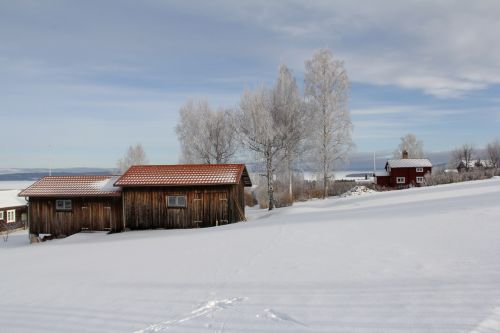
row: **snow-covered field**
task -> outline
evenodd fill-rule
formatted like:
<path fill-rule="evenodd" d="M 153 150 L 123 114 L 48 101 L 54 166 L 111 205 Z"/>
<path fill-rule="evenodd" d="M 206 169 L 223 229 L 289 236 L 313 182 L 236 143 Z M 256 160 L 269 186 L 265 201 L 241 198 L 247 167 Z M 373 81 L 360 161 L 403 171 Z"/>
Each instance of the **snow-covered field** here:
<path fill-rule="evenodd" d="M 314 201 L 276 210 L 270 213 L 249 208 L 249 222 L 213 228 L 193 230 L 157 230 L 107 235 L 103 233 L 83 233 L 68 238 L 28 246 L 26 233 L 11 234 L 7 248 L 0 248 L 1 283 L 0 288 L 0 331 L 5 332 L 471 332 L 479 333 L 500 332 L 500 178 L 491 180 Z"/>
<path fill-rule="evenodd" d="M 28 187 L 34 183 L 34 181 L 0 181 L 0 190 L 22 190 Z"/>

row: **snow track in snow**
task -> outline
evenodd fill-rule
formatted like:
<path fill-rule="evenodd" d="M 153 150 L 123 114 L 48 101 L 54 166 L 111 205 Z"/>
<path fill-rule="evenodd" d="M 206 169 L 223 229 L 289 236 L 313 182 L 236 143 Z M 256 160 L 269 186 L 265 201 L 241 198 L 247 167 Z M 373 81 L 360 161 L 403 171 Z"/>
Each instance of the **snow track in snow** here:
<path fill-rule="evenodd" d="M 179 318 L 165 321 L 148 326 L 147 328 L 136 331 L 133 333 L 143 333 L 158 332 L 165 331 L 171 328 L 179 325 L 186 322 L 200 317 L 209 316 L 216 312 L 226 309 L 232 306 L 236 303 L 246 300 L 246 298 L 242 297 L 237 297 L 229 299 L 213 300 L 203 303 L 193 310 L 188 314 Z"/>
<path fill-rule="evenodd" d="M 295 319 L 284 313 L 279 312 L 273 309 L 265 309 L 263 313 L 259 314 L 255 317 L 270 320 L 278 322 L 287 323 L 295 325 L 306 326 L 305 324 Z"/>

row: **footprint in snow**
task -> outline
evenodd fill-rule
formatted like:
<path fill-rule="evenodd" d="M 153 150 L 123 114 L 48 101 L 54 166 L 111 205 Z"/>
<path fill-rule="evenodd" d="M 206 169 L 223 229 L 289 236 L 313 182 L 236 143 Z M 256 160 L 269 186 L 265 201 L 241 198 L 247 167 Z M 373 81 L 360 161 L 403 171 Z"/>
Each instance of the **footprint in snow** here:
<path fill-rule="evenodd" d="M 298 325 L 306 327 L 307 325 L 295 319 L 284 313 L 281 313 L 275 310 L 271 309 L 265 309 L 263 313 L 261 314 L 257 314 L 256 317 L 258 318 L 270 320 L 272 321 L 286 323 Z"/>
<path fill-rule="evenodd" d="M 246 300 L 248 298 L 242 297 L 235 297 L 235 298 L 216 300 L 209 301 L 201 304 L 196 308 L 189 313 L 181 317 L 174 319 L 163 321 L 149 326 L 143 329 L 135 331 L 134 333 L 141 333 L 158 332 L 165 331 L 171 328 L 188 321 L 201 317 L 210 315 L 214 313 L 231 307 L 236 303 L 241 302 Z"/>

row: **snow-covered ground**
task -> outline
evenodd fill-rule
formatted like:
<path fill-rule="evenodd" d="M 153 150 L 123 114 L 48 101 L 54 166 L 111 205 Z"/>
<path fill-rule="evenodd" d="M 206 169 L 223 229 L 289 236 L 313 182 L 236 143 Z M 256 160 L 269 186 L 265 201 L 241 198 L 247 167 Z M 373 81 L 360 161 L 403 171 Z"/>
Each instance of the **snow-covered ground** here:
<path fill-rule="evenodd" d="M 83 233 L 64 239 L 29 245 L 25 233 L 11 234 L 12 248 L 0 248 L 1 279 L 0 290 L 0 331 L 5 332 L 439 332 L 500 332 L 500 178 L 490 180 L 306 202 L 271 212 L 249 209 L 249 222 L 198 230 L 155 230 L 107 235 L 103 233 Z"/>

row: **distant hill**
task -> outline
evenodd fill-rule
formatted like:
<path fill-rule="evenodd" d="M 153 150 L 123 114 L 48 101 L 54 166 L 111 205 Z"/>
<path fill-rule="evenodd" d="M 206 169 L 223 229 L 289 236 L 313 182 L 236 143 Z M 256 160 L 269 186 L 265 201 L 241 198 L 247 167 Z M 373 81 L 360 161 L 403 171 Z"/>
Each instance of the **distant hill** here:
<path fill-rule="evenodd" d="M 52 169 L 50 173 L 49 169 L 37 168 L 6 168 L 4 169 L 0 169 L 0 181 L 27 181 L 36 180 L 41 178 L 50 174 L 54 176 L 75 175 L 102 175 L 117 174 L 117 169 L 97 168 L 64 168 Z"/>

